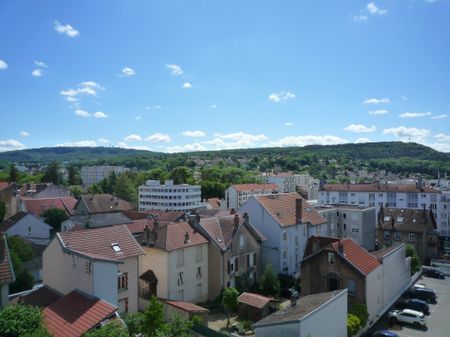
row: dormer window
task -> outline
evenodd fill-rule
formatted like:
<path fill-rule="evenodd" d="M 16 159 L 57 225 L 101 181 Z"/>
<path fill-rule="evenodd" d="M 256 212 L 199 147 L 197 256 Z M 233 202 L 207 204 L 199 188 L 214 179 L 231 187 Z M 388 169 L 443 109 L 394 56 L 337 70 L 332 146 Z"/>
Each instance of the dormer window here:
<path fill-rule="evenodd" d="M 115 252 L 117 253 L 122 251 L 122 250 L 119 245 L 118 243 L 112 243 L 111 246 L 114 251 Z"/>

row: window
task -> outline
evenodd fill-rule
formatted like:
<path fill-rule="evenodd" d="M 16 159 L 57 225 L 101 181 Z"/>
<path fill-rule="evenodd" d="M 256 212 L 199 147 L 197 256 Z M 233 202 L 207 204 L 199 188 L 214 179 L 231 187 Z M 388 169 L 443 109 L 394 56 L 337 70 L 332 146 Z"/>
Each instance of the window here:
<path fill-rule="evenodd" d="M 202 271 L 201 267 L 197 267 L 197 271 L 196 275 L 197 279 L 201 279 L 202 277 Z"/>
<path fill-rule="evenodd" d="M 350 278 L 347 282 L 347 286 L 349 295 L 356 295 L 356 281 L 351 279 Z"/>
<path fill-rule="evenodd" d="M 415 241 L 415 233 L 409 233 L 408 236 L 409 241 Z"/>
<path fill-rule="evenodd" d="M 196 246 L 196 257 L 195 259 L 196 263 L 202 262 L 202 245 L 198 245 L 200 246 Z"/>
<path fill-rule="evenodd" d="M 298 246 L 298 236 L 295 236 L 295 246 Z"/>
<path fill-rule="evenodd" d="M 184 265 L 184 251 L 185 250 L 181 249 L 177 251 L 177 267 L 183 267 Z"/>
<path fill-rule="evenodd" d="M 179 286 L 183 285 L 184 281 L 184 274 L 183 272 L 179 272 L 178 275 L 178 282 L 177 280 L 178 286 Z"/>
<path fill-rule="evenodd" d="M 388 231 L 384 231 L 384 240 L 385 240 L 389 241 L 390 239 L 390 232 Z"/>
<path fill-rule="evenodd" d="M 122 251 L 122 250 L 119 245 L 118 243 L 112 243 L 111 246 L 113 250 L 113 251 L 117 253 Z"/>
<path fill-rule="evenodd" d="M 283 232 L 283 240 L 286 241 L 287 239 L 287 232 L 285 232 L 287 231 Z"/>
<path fill-rule="evenodd" d="M 355 227 L 352 227 L 352 232 L 354 233 L 358 233 L 359 232 L 359 228 Z"/>
<path fill-rule="evenodd" d="M 399 241 L 401 240 L 401 236 L 400 233 L 396 232 L 394 234 L 394 240 Z"/>
<path fill-rule="evenodd" d="M 240 249 L 243 249 L 245 245 L 245 239 L 243 235 L 241 234 L 239 235 Z"/>
<path fill-rule="evenodd" d="M 328 263 L 332 265 L 335 263 L 335 258 L 334 253 L 330 252 L 328 254 Z"/>
<path fill-rule="evenodd" d="M 286 259 L 287 259 L 287 251 L 288 250 L 284 249 L 283 254 L 283 258 Z"/>
<path fill-rule="evenodd" d="M 119 273 L 118 276 L 118 290 L 126 290 L 128 287 L 128 273 Z"/>

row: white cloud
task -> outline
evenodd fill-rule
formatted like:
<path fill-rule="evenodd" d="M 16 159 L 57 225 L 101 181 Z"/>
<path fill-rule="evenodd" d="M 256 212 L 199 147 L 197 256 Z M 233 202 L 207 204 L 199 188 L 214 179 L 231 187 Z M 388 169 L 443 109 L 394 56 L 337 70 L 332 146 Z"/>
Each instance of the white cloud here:
<path fill-rule="evenodd" d="M 31 74 L 33 75 L 31 76 L 38 77 L 42 77 L 44 72 L 44 70 L 42 69 L 37 69 L 33 70 Z"/>
<path fill-rule="evenodd" d="M 124 141 L 129 141 L 127 142 L 132 141 L 130 142 L 139 141 L 143 141 L 143 139 L 140 135 L 136 134 L 131 134 L 124 138 Z"/>
<path fill-rule="evenodd" d="M 448 143 L 441 142 L 437 143 L 430 143 L 419 140 L 417 142 L 421 144 L 432 148 L 438 151 L 443 152 L 449 153 L 450 151 L 450 144 Z"/>
<path fill-rule="evenodd" d="M 196 138 L 204 137 L 206 134 L 205 132 L 198 130 L 194 130 L 196 131 L 186 131 L 182 132 L 182 136 L 183 135 L 187 137 L 191 137 Z"/>
<path fill-rule="evenodd" d="M 74 114 L 80 117 L 82 117 L 86 118 L 90 117 L 90 113 L 86 111 L 80 109 L 76 109 L 78 110 L 75 110 Z"/>
<path fill-rule="evenodd" d="M 407 112 L 399 115 L 400 118 L 413 118 L 420 117 L 429 116 L 433 113 L 429 112 L 419 112 L 415 113 L 411 112 Z"/>
<path fill-rule="evenodd" d="M 183 83 L 182 88 L 188 89 L 192 88 L 192 84 L 188 82 L 184 82 L 186 83 Z"/>
<path fill-rule="evenodd" d="M 318 145 L 329 145 L 349 143 L 349 141 L 345 139 L 336 136 L 330 135 L 306 135 L 304 136 L 290 136 L 284 137 L 275 141 L 270 142 L 270 146 L 286 147 L 284 146 L 295 146 Z"/>
<path fill-rule="evenodd" d="M 183 74 L 183 70 L 182 69 L 179 65 L 173 64 L 166 64 L 165 67 L 171 70 L 171 74 L 177 76 L 179 76 Z"/>
<path fill-rule="evenodd" d="M 195 143 L 193 144 L 177 145 L 175 146 L 167 147 L 163 150 L 166 152 L 172 153 L 183 152 L 205 151 L 207 151 L 207 148 L 203 145 L 199 143 Z"/>
<path fill-rule="evenodd" d="M 154 134 L 149 136 L 145 138 L 145 141 L 152 142 L 170 142 L 171 140 L 170 136 L 166 134 L 160 133 L 156 133 Z"/>
<path fill-rule="evenodd" d="M 291 122 L 287 122 L 286 121 L 285 126 L 289 127 L 294 125 L 295 124 Z"/>
<path fill-rule="evenodd" d="M 87 81 L 85 82 L 81 82 L 78 86 L 78 88 L 74 89 L 70 88 L 70 89 L 60 91 L 60 95 L 64 97 L 67 101 L 72 102 L 74 102 L 78 100 L 80 96 L 84 95 L 89 96 L 97 96 L 99 90 L 105 90 L 104 88 L 97 83 L 92 81 Z"/>
<path fill-rule="evenodd" d="M 296 96 L 296 95 L 288 91 L 281 91 L 283 92 L 275 93 L 271 93 L 268 97 L 269 100 L 273 102 L 278 102 L 286 100 L 294 99 Z"/>
<path fill-rule="evenodd" d="M 409 128 L 404 126 L 399 126 L 401 127 L 388 128 L 384 129 L 382 133 L 385 134 L 391 134 L 399 138 L 407 139 L 410 138 L 422 138 L 427 137 L 430 135 L 430 131 L 426 129 L 420 129 L 413 127 Z"/>
<path fill-rule="evenodd" d="M 98 141 L 100 143 L 104 144 L 108 144 L 111 142 L 107 139 L 103 138 L 99 138 Z"/>
<path fill-rule="evenodd" d="M 364 22 L 368 20 L 368 17 L 365 15 L 355 15 L 353 18 L 354 21 L 360 22 Z"/>
<path fill-rule="evenodd" d="M 218 107 L 216 104 L 212 104 L 208 106 L 210 107 L 208 108 L 215 109 Z"/>
<path fill-rule="evenodd" d="M 401 99 L 404 101 L 408 101 L 408 97 L 404 96 L 401 96 Z"/>
<path fill-rule="evenodd" d="M 441 133 L 438 134 L 433 137 L 437 139 L 437 141 L 442 142 L 450 142 L 450 135 L 445 134 Z"/>
<path fill-rule="evenodd" d="M 370 127 L 360 124 L 351 124 L 344 128 L 345 131 L 360 133 L 364 133 L 373 132 L 377 129 L 375 125 L 370 126 Z"/>
<path fill-rule="evenodd" d="M 152 150 L 149 147 L 141 145 L 129 145 L 124 142 L 118 142 L 117 145 L 117 147 L 127 149 L 143 150 L 150 151 Z"/>
<path fill-rule="evenodd" d="M 448 115 L 446 114 L 442 114 L 440 115 L 432 116 L 431 119 L 435 120 L 440 119 L 444 119 L 448 117 Z"/>
<path fill-rule="evenodd" d="M 365 137 L 360 137 L 362 138 L 359 138 L 354 142 L 358 144 L 361 143 L 367 143 L 372 141 L 370 139 Z"/>
<path fill-rule="evenodd" d="M 13 139 L 8 139 L 10 140 L 0 140 L 0 152 L 16 150 L 24 149 L 25 145 L 18 141 Z"/>
<path fill-rule="evenodd" d="M 148 110 L 161 110 L 162 108 L 163 107 L 159 105 L 156 105 L 152 106 L 146 106 L 145 109 Z"/>
<path fill-rule="evenodd" d="M 142 116 L 136 116 L 135 119 L 139 121 L 140 120 L 142 119 Z"/>
<path fill-rule="evenodd" d="M 54 146 L 61 147 L 96 147 L 97 145 L 96 141 L 92 140 L 83 140 L 81 141 L 61 143 Z"/>
<path fill-rule="evenodd" d="M 436 2 L 439 0 L 425 0 L 425 3 L 431 4 Z"/>
<path fill-rule="evenodd" d="M 1 59 L 0 60 L 0 70 L 6 70 L 8 68 L 8 64 L 4 61 Z"/>
<path fill-rule="evenodd" d="M 108 115 L 107 114 L 103 112 L 98 111 L 96 112 L 92 115 L 96 118 L 108 118 Z"/>
<path fill-rule="evenodd" d="M 121 76 L 124 77 L 130 77 L 135 75 L 136 73 L 137 72 L 133 69 L 129 67 L 124 67 L 121 71 Z"/>
<path fill-rule="evenodd" d="M 35 60 L 34 63 L 37 67 L 46 68 L 48 68 L 48 65 L 41 61 L 39 61 Z"/>
<path fill-rule="evenodd" d="M 369 111 L 369 114 L 374 115 L 380 115 L 387 114 L 388 112 L 388 110 L 383 109 L 379 109 L 377 110 Z"/>
<path fill-rule="evenodd" d="M 238 132 L 236 133 L 223 134 L 221 133 L 215 133 L 214 136 L 218 138 L 224 139 L 241 140 L 253 142 L 260 141 L 268 140 L 269 138 L 266 136 L 262 134 L 255 135 L 249 134 L 242 132 Z"/>
<path fill-rule="evenodd" d="M 215 150 L 227 149 L 248 148 L 255 147 L 261 142 L 269 139 L 266 135 L 260 134 L 254 135 L 242 132 L 235 133 L 224 134 L 220 133 L 215 133 L 213 139 L 202 142 L 201 144 L 213 146 Z"/>
<path fill-rule="evenodd" d="M 70 37 L 75 37 L 79 35 L 79 31 L 75 29 L 75 28 L 68 24 L 64 25 L 62 25 L 59 21 L 55 20 L 54 24 L 54 28 L 57 32 L 61 34 L 65 34 Z"/>
<path fill-rule="evenodd" d="M 371 2 L 367 4 L 366 8 L 368 11 L 368 12 L 372 14 L 383 15 L 387 13 L 387 11 L 386 9 L 382 9 L 378 8 L 374 2 Z"/>
<path fill-rule="evenodd" d="M 20 136 L 25 137 L 31 136 L 30 135 L 30 133 L 26 131 L 21 131 L 20 134 Z"/>
<path fill-rule="evenodd" d="M 387 98 L 369 98 L 364 100 L 363 104 L 385 104 L 390 103 L 390 100 Z"/>

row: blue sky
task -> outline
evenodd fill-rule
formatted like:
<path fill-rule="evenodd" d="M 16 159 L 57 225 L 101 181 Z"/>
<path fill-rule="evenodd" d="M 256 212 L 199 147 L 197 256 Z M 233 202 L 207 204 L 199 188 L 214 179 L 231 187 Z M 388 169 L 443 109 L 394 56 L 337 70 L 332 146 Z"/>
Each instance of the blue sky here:
<path fill-rule="evenodd" d="M 212 0 L 120 1 L 36 1 L 16 0 L 0 2 L 0 118 L 2 129 L 0 136 L 0 151 L 56 145 L 120 146 L 170 152 L 179 151 L 270 146 L 283 146 L 393 140 L 415 141 L 450 153 L 450 0 L 322 1 L 216 1 Z"/>

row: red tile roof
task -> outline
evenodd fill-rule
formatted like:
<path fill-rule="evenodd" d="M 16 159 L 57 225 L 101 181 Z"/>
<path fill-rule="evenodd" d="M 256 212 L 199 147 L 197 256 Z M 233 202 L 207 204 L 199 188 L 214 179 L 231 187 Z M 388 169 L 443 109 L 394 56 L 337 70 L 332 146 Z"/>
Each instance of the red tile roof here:
<path fill-rule="evenodd" d="M 371 272 L 380 266 L 380 264 L 377 258 L 362 247 L 357 243 L 351 239 L 347 238 L 331 244 L 331 247 L 335 250 L 339 252 L 339 243 L 343 244 L 343 248 L 344 258 L 350 262 L 365 275 L 369 274 Z"/>
<path fill-rule="evenodd" d="M 162 225 L 160 224 L 157 231 L 157 238 L 155 246 L 164 250 L 169 251 L 184 248 L 201 244 L 209 242 L 199 231 L 195 229 L 186 221 L 180 222 L 171 222 Z M 189 240 L 187 243 L 185 240 L 186 233 L 188 234 Z"/>
<path fill-rule="evenodd" d="M 79 337 L 90 330 L 95 327 L 103 321 L 113 315 L 117 310 L 117 308 L 106 302 L 97 298 L 91 298 L 77 291 L 72 292 L 53 303 L 43 310 L 44 322 L 50 334 L 56 337 Z"/>
<path fill-rule="evenodd" d="M 220 199 L 218 198 L 208 198 L 210 199 L 206 199 L 206 202 L 211 205 L 212 208 L 220 208 Z"/>
<path fill-rule="evenodd" d="M 95 259 L 116 260 L 121 260 L 144 254 L 142 249 L 126 226 L 127 225 L 117 225 L 113 226 L 81 230 L 71 230 L 59 233 L 57 235 L 63 245 L 68 249 Z M 115 252 L 112 246 L 114 244 L 118 244 L 120 250 L 119 252 Z"/>
<path fill-rule="evenodd" d="M 58 300 L 63 297 L 52 289 L 46 286 L 43 286 L 21 297 L 18 301 L 26 305 L 38 306 L 39 307 L 44 308 L 50 305 Z"/>
<path fill-rule="evenodd" d="M 170 305 L 187 312 L 190 313 L 199 313 L 199 314 L 203 313 L 207 313 L 210 311 L 207 309 L 189 302 L 175 301 L 171 301 L 167 300 L 163 302 L 169 305 Z"/>
<path fill-rule="evenodd" d="M 121 199 L 109 194 L 91 194 L 87 195 L 82 195 L 78 201 L 76 206 L 77 208 L 78 203 L 84 203 L 87 209 L 89 214 L 104 213 L 114 212 L 119 211 L 124 211 L 133 209 L 133 206 L 129 203 Z"/>
<path fill-rule="evenodd" d="M 158 210 L 136 211 L 128 210 L 123 212 L 126 216 L 133 220 L 141 220 L 147 218 L 152 219 L 155 215 L 159 221 L 177 221 L 184 218 L 185 213 L 181 211 L 173 211 L 165 210 L 167 211 Z"/>
<path fill-rule="evenodd" d="M 418 193 L 422 192 L 429 193 L 439 193 L 439 191 L 429 187 L 423 186 L 425 187 L 419 188 L 414 184 L 325 184 L 321 190 L 326 191 L 337 191 L 368 192 L 413 192 Z"/>
<path fill-rule="evenodd" d="M 0 191 L 8 187 L 10 184 L 9 182 L 0 182 Z"/>
<path fill-rule="evenodd" d="M 15 281 L 15 276 L 13 268 L 11 261 L 8 247 L 6 237 L 3 233 L 0 233 L 0 285 L 7 284 L 11 283 Z"/>
<path fill-rule="evenodd" d="M 238 298 L 238 302 L 241 303 L 260 309 L 264 308 L 272 299 L 268 297 L 258 294 L 246 292 L 243 292 Z"/>
<path fill-rule="evenodd" d="M 26 210 L 27 211 L 39 217 L 45 210 L 52 208 L 58 208 L 64 210 L 68 216 L 75 214 L 74 208 L 77 201 L 74 197 L 57 197 L 55 198 L 34 199 L 28 198 L 22 198 L 21 200 Z"/>
<path fill-rule="evenodd" d="M 296 206 L 297 200 L 302 200 L 301 218 L 300 216 L 301 223 L 310 223 L 313 225 L 319 225 L 327 222 L 325 218 L 313 207 L 309 205 L 305 199 L 296 193 L 281 193 L 279 194 L 260 196 L 256 196 L 256 198 L 259 202 L 278 222 L 282 227 L 297 224 L 298 222 L 296 211 Z"/>
<path fill-rule="evenodd" d="M 239 192 L 247 191 L 262 190 L 279 190 L 279 186 L 275 184 L 235 184 L 230 186 Z"/>
<path fill-rule="evenodd" d="M 310 255 L 314 252 L 314 248 L 313 247 L 315 241 L 318 246 L 317 249 L 320 249 L 329 245 L 334 242 L 336 242 L 340 240 L 338 238 L 315 236 L 316 235 L 309 237 L 306 243 L 304 254 L 304 258 L 308 257 Z"/>
<path fill-rule="evenodd" d="M 152 219 L 143 219 L 141 220 L 134 220 L 132 223 L 126 224 L 127 227 L 133 235 L 134 234 L 143 233 L 146 225 L 147 226 L 150 228 L 153 228 L 154 224 L 154 220 Z"/>

